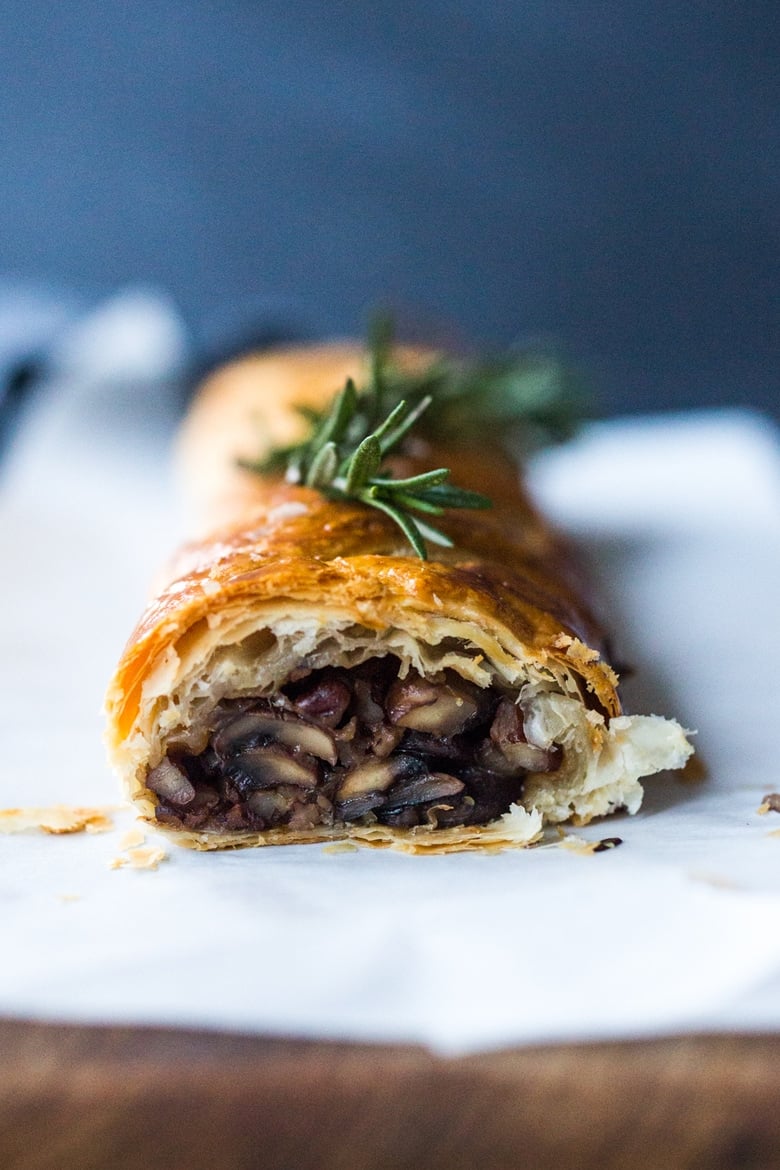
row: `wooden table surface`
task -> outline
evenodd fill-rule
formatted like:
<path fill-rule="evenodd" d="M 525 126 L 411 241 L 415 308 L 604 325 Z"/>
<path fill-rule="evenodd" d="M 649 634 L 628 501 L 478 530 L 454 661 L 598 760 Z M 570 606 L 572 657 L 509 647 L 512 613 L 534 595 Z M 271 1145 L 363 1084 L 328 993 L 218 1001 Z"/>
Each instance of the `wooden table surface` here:
<path fill-rule="evenodd" d="M 0 1169 L 15 1170 L 255 1170 L 259 1167 L 292 1170 L 456 1170 L 462 1167 L 498 1168 L 640 1170 L 647 1168 L 713 1170 L 780 1167 L 780 1036 L 687 1037 L 644 1042 L 534 1048 L 444 1060 L 418 1048 L 303 1042 L 151 1028 L 62 1026 L 0 1020 Z"/>

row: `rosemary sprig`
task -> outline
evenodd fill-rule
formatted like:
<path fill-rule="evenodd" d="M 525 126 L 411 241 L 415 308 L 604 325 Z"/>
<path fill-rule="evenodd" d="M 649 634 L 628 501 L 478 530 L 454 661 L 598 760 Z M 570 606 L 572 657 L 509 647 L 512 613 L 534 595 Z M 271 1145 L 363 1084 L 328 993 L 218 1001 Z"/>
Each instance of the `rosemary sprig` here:
<path fill-rule="evenodd" d="M 257 463 L 242 461 L 242 466 L 260 473 L 284 470 L 288 481 L 313 487 L 332 499 L 355 499 L 385 513 L 399 526 L 420 558 L 427 558 L 426 542 L 451 546 L 449 538 L 420 515 L 438 517 L 451 508 L 487 508 L 491 502 L 485 497 L 449 484 L 450 469 L 442 468 L 406 479 L 396 479 L 383 467 L 386 457 L 400 446 L 415 425 L 428 438 L 447 442 L 496 440 L 497 434 L 524 453 L 546 443 L 564 440 L 574 432 L 581 402 L 569 372 L 554 357 L 526 352 L 488 362 L 467 364 L 439 358 L 421 371 L 412 374 L 396 367 L 392 360 L 393 330 L 388 318 L 375 320 L 369 338 L 367 384 L 360 392 L 351 378 L 329 407 L 322 411 L 300 410 L 312 430 L 303 442 L 276 449 Z"/>
<path fill-rule="evenodd" d="M 398 525 L 419 557 L 427 559 L 427 542 L 450 548 L 452 543 L 448 536 L 419 515 L 439 517 L 450 508 L 488 508 L 492 503 L 484 496 L 449 484 L 450 469 L 441 468 L 397 480 L 383 467 L 386 457 L 399 446 L 414 425 L 431 405 L 432 399 L 429 395 L 413 406 L 405 401 L 399 402 L 369 433 L 365 434 L 365 419 L 376 415 L 376 404 L 371 399 L 373 388 L 359 395 L 350 379 L 307 442 L 287 451 L 286 480 L 315 488 L 331 499 L 354 499 L 385 513 Z M 267 463 L 249 467 L 255 470 L 268 470 Z"/>

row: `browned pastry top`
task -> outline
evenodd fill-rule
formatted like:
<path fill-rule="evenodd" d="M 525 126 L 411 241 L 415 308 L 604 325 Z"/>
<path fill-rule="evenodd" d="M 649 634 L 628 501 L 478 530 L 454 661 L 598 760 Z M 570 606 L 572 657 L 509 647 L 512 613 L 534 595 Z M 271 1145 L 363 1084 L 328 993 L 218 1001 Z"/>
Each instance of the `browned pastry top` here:
<path fill-rule="evenodd" d="M 236 456 L 257 454 L 256 447 L 292 438 L 300 427 L 295 403 L 322 405 L 340 389 L 347 375 L 359 375 L 362 352 L 353 346 L 332 346 L 270 354 L 233 363 L 206 385 L 189 418 L 184 435 L 184 460 L 202 500 L 210 495 L 211 513 L 223 521 L 203 539 L 183 547 L 171 567 L 171 581 L 147 608 L 130 639 L 115 678 L 123 697 L 116 715 L 119 734 L 129 734 L 138 712 L 141 685 L 156 658 L 187 631 L 205 620 L 217 601 L 221 608 L 251 599 L 284 600 L 342 607 L 368 628 L 382 630 L 401 609 L 475 622 L 484 628 L 509 630 L 539 662 L 557 663 L 580 678 L 608 716 L 620 713 L 614 671 L 600 659 L 602 635 L 583 598 L 577 569 L 568 550 L 537 513 L 521 484 L 516 467 L 497 446 L 461 445 L 442 450 L 417 440 L 413 454 L 394 461 L 395 473 L 406 475 L 441 466 L 451 467 L 453 483 L 489 496 L 494 502 L 490 510 L 450 512 L 437 523 L 455 543 L 451 550 L 430 545 L 428 562 L 417 558 L 394 523 L 386 515 L 357 502 L 328 500 L 313 489 L 287 483 L 280 477 L 261 477 L 237 467 Z M 403 361 L 420 362 L 420 356 L 406 350 Z M 209 485 L 197 484 L 200 467 Z"/>

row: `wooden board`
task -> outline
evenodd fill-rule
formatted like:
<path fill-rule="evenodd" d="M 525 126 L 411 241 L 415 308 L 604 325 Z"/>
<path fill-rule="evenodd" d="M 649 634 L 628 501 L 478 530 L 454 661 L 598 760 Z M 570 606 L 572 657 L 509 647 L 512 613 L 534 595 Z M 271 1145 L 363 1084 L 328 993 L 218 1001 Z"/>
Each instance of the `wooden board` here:
<path fill-rule="evenodd" d="M 780 1037 L 690 1037 L 638 1043 L 532 1048 L 444 1061 L 418 1048 L 301 1042 L 161 1029 L 72 1027 L 0 1020 L 0 1167 L 4 1170 L 312 1170 L 452 1170 L 463 1168 L 643 1170 L 649 1167 L 694 1170 L 763 1170 L 780 1165 Z"/>

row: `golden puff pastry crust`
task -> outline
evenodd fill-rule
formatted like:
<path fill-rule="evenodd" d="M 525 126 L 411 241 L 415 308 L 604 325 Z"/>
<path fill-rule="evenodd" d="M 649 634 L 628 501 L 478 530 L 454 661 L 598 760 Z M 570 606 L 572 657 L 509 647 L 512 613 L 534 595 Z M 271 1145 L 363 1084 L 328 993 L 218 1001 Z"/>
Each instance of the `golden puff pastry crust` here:
<path fill-rule="evenodd" d="M 602 633 L 586 601 L 578 567 L 566 547 L 532 506 L 513 463 L 496 447 L 486 452 L 463 443 L 443 451 L 418 440 L 395 464 L 396 475 L 449 465 L 456 484 L 491 496 L 491 510 L 450 512 L 439 525 L 454 542 L 420 561 L 389 517 L 357 502 L 328 500 L 309 488 L 242 470 L 235 463 L 302 434 L 297 405 L 323 406 L 350 376 L 360 379 L 364 355 L 356 345 L 332 345 L 275 352 L 238 361 L 216 373 L 202 389 L 182 430 L 179 461 L 200 515 L 210 522 L 209 532 L 179 551 L 171 565 L 170 579 L 153 599 L 130 638 L 108 692 L 108 748 L 129 795 L 147 821 L 158 824 L 182 844 L 201 849 L 345 839 L 417 852 L 502 848 L 537 841 L 544 824 L 574 819 L 578 824 L 621 807 L 635 812 L 641 799 L 640 776 L 683 765 L 692 751 L 679 724 L 656 716 L 626 716 L 621 709 L 615 672 L 605 660 Z M 555 770 L 525 768 L 520 796 L 500 815 L 483 824 L 437 825 L 435 816 L 410 827 L 396 827 L 370 814 L 345 821 L 330 811 L 317 823 L 237 823 L 228 816 L 160 820 L 161 796 L 147 781 L 171 754 L 196 747 L 216 709 L 253 698 L 272 705 L 295 680 L 366 669 L 366 664 L 392 659 L 400 680 L 461 680 L 469 694 L 495 693 L 522 709 L 523 738 L 539 751 L 557 753 Z M 397 359 L 412 366 L 428 359 L 420 351 L 404 350 Z"/>

